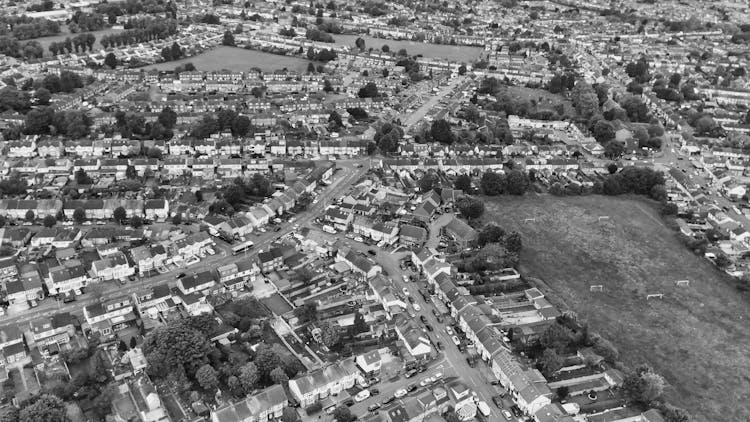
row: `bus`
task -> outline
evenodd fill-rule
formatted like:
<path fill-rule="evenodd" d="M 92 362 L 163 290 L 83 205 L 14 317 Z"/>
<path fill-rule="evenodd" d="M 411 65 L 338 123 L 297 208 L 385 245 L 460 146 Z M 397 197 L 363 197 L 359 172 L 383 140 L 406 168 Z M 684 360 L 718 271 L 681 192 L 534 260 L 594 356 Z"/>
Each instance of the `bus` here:
<path fill-rule="evenodd" d="M 246 252 L 247 250 L 251 249 L 254 245 L 255 244 L 251 241 L 246 241 L 232 247 L 232 254 L 235 255 Z"/>

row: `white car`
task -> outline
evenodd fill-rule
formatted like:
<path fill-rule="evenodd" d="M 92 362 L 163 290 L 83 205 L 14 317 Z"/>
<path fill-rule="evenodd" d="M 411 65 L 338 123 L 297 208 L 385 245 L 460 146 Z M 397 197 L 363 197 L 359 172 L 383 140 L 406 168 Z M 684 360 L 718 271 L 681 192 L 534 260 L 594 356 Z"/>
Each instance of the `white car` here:
<path fill-rule="evenodd" d="M 403 279 L 405 283 L 406 281 L 408 284 L 409 280 L 409 279 L 407 275 L 403 275 Z"/>
<path fill-rule="evenodd" d="M 354 238 L 354 241 L 358 242 L 362 242 L 365 240 L 360 236 L 358 236 Z"/>
<path fill-rule="evenodd" d="M 444 375 L 440 372 L 436 373 L 431 378 L 435 381 L 442 378 L 443 376 Z"/>
<path fill-rule="evenodd" d="M 409 290 L 405 287 L 403 289 L 402 287 L 402 291 L 405 296 L 409 296 L 410 294 Z"/>
<path fill-rule="evenodd" d="M 407 395 L 407 390 L 402 388 L 396 391 L 395 390 L 394 397 L 397 398 L 401 398 Z"/>
<path fill-rule="evenodd" d="M 461 343 L 457 336 L 456 337 L 455 335 L 451 337 L 451 339 L 457 347 L 461 345 Z"/>
<path fill-rule="evenodd" d="M 446 326 L 446 332 L 449 336 L 453 336 L 454 334 L 452 328 L 450 326 Z"/>
<path fill-rule="evenodd" d="M 424 378 L 426 379 L 421 380 L 419 384 L 421 387 L 425 387 L 431 384 L 432 382 L 433 381 L 429 378 Z"/>
<path fill-rule="evenodd" d="M 421 307 L 416 303 L 412 304 L 413 307 L 416 312 L 417 312 L 421 311 Z"/>
<path fill-rule="evenodd" d="M 361 402 L 365 400 L 371 396 L 369 390 L 365 389 L 356 394 L 354 398 L 356 402 Z"/>

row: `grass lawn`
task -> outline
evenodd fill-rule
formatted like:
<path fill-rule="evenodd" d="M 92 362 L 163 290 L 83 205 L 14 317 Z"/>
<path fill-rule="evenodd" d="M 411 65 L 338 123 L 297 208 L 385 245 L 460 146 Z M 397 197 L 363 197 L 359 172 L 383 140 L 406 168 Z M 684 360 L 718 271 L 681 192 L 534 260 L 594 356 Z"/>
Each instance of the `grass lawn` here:
<path fill-rule="evenodd" d="M 362 38 L 365 42 L 366 48 L 373 48 L 380 49 L 384 45 L 388 45 L 391 52 L 396 52 L 401 49 L 405 49 L 409 55 L 422 55 L 427 58 L 441 58 L 454 61 L 469 63 L 477 60 L 484 50 L 482 47 L 435 44 L 412 41 L 399 41 L 380 38 L 376 38 L 366 35 L 332 34 L 336 44 L 343 45 L 354 46 L 357 38 Z"/>
<path fill-rule="evenodd" d="M 166 62 L 146 67 L 145 69 L 170 70 L 190 61 L 200 71 L 215 71 L 224 69 L 234 71 L 248 71 L 255 66 L 266 72 L 271 72 L 285 68 L 290 71 L 306 72 L 309 60 L 294 57 L 278 55 L 265 52 L 234 47 L 221 46 L 191 57 L 175 61 Z M 314 61 L 316 65 L 321 64 Z"/>
<path fill-rule="evenodd" d="M 559 94 L 554 94 L 544 89 L 530 88 L 519 86 L 503 86 L 499 95 L 506 93 L 512 98 L 517 101 L 524 100 L 529 101 L 534 100 L 537 104 L 537 110 L 554 110 L 554 106 L 559 103 L 562 103 L 566 114 L 570 116 L 575 116 L 576 112 L 571 102 Z"/>
<path fill-rule="evenodd" d="M 706 260 L 695 256 L 684 248 L 676 234 L 665 226 L 652 206 L 643 199 L 595 196 L 561 198 L 549 196 L 528 195 L 522 198 L 505 196 L 488 200 L 484 221 L 495 221 L 508 231 L 517 229 L 522 235 L 524 248 L 521 255 L 521 270 L 525 275 L 543 279 L 543 290 L 559 306 L 561 301 L 590 323 L 591 328 L 613 342 L 619 349 L 622 360 L 629 366 L 647 362 L 671 384 L 666 393 L 669 401 L 690 411 L 696 421 L 750 420 L 750 406 L 736 405 L 750 399 L 750 331 L 750 307 L 747 300 L 724 275 Z M 646 293 L 665 293 L 664 300 L 645 300 Z M 690 279 L 690 287 L 675 287 L 675 280 Z M 604 285 L 604 293 L 590 293 L 590 285 Z M 605 215 L 611 218 L 600 223 L 597 217 Z M 524 218 L 536 218 L 535 222 L 524 223 Z"/>
<path fill-rule="evenodd" d="M 65 31 L 65 33 L 53 36 L 39 38 L 33 39 L 39 42 L 42 46 L 44 50 L 44 57 L 50 57 L 52 55 L 48 48 L 51 43 L 64 41 L 68 37 L 73 38 L 80 33 L 72 34 Z M 101 37 L 105 35 L 122 32 L 122 30 L 109 28 L 101 30 L 89 32 L 96 37 L 96 40 L 93 47 L 93 51 L 95 52 L 102 49 L 100 42 Z"/>

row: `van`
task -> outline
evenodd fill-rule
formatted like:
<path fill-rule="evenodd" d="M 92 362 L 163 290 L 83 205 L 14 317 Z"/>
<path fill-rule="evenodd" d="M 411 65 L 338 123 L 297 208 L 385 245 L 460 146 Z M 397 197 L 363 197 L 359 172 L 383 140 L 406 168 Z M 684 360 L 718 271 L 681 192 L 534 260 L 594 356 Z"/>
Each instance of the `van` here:
<path fill-rule="evenodd" d="M 477 407 L 481 414 L 486 417 L 489 417 L 491 413 L 490 408 L 487 403 L 483 401 L 479 401 L 477 404 Z"/>

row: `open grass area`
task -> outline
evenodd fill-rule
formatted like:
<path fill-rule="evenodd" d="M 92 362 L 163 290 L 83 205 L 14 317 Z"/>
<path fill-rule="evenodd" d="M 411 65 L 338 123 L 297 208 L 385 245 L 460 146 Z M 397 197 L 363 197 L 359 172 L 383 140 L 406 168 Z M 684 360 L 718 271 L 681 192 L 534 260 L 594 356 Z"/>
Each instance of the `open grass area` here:
<path fill-rule="evenodd" d="M 166 62 L 146 67 L 145 69 L 172 70 L 180 65 L 190 62 L 200 71 L 216 71 L 220 70 L 243 71 L 248 71 L 255 66 L 265 72 L 271 72 L 285 68 L 290 71 L 306 72 L 309 61 L 304 59 L 294 57 L 284 56 L 254 50 L 250 50 L 234 47 L 222 46 L 188 58 L 175 61 Z"/>
<path fill-rule="evenodd" d="M 78 33 L 74 34 L 64 31 L 65 33 L 53 36 L 39 38 L 33 39 L 39 42 L 42 46 L 44 50 L 44 57 L 50 57 L 51 53 L 48 48 L 51 43 L 64 41 L 68 37 L 73 38 L 78 35 Z M 89 32 L 96 37 L 96 40 L 93 47 L 93 51 L 96 52 L 102 49 L 100 42 L 101 37 L 105 35 L 122 32 L 122 29 L 113 29 L 110 28 L 101 30 Z"/>
<path fill-rule="evenodd" d="M 669 401 L 690 411 L 696 421 L 750 421 L 750 407 L 744 405 L 750 398 L 750 317 L 750 308 L 747 298 L 737 290 L 728 278 L 707 261 L 688 252 L 673 232 L 665 226 L 652 205 L 638 198 L 592 196 L 563 198 L 548 196 L 528 195 L 522 198 L 505 196 L 488 200 L 484 220 L 496 222 L 507 230 L 518 230 L 522 235 L 524 247 L 521 256 L 522 274 L 543 279 L 543 290 L 558 306 L 562 302 L 590 324 L 591 328 L 618 346 L 623 361 L 630 367 L 647 362 L 670 383 L 666 396 Z M 664 293 L 664 299 L 645 300 L 648 293 Z M 675 287 L 675 280 L 690 279 L 689 287 Z M 590 293 L 590 285 L 603 285 L 604 292 Z M 610 216 L 609 220 L 598 221 L 600 216 Z M 535 222 L 523 222 L 527 218 L 536 218 Z"/>
<path fill-rule="evenodd" d="M 403 48 L 410 55 L 421 55 L 427 58 L 441 58 L 454 61 L 469 63 L 477 60 L 483 51 L 483 47 L 459 46 L 427 43 L 411 41 L 399 41 L 372 37 L 367 35 L 332 34 L 336 44 L 354 46 L 357 38 L 361 37 L 365 42 L 365 48 L 371 48 L 381 49 L 384 45 L 388 45 L 391 52 L 396 52 Z"/>
<path fill-rule="evenodd" d="M 530 88 L 522 86 L 503 86 L 499 94 L 507 93 L 511 98 L 518 102 L 523 101 L 536 102 L 537 106 L 537 110 L 555 110 L 556 104 L 563 104 L 565 114 L 571 116 L 575 116 L 576 112 L 571 102 L 560 94 L 554 94 L 544 89 L 534 88 Z"/>

